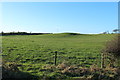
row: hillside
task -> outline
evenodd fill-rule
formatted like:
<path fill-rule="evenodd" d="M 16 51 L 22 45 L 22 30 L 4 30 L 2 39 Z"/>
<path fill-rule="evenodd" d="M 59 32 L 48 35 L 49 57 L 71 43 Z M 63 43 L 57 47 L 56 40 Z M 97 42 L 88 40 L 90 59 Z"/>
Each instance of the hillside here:
<path fill-rule="evenodd" d="M 3 60 L 10 62 L 17 62 L 15 63 L 23 65 L 19 67 L 20 71 L 31 73 L 31 74 L 36 75 L 42 76 L 45 73 L 49 75 L 52 75 L 51 72 L 44 71 L 45 66 L 54 66 L 55 62 L 54 63 L 55 52 L 57 52 L 57 65 L 64 63 L 67 63 L 68 67 L 70 65 L 74 65 L 78 67 L 89 67 L 95 64 L 96 65 L 100 67 L 101 63 L 101 51 L 105 46 L 106 42 L 112 39 L 114 35 L 114 34 L 75 34 L 67 33 L 63 33 L 61 34 L 53 34 L 35 35 L 18 35 L 4 36 L 2 37 L 3 45 L 3 52 L 2 57 L 3 55 Z"/>

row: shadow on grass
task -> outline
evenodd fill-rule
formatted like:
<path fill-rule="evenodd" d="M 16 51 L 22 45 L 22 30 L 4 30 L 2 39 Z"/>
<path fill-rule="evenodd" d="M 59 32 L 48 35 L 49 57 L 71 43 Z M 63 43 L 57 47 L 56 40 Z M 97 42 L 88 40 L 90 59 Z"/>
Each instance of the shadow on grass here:
<path fill-rule="evenodd" d="M 2 68 L 2 80 L 38 80 L 38 76 L 32 75 L 28 73 L 14 70 L 13 68 L 13 70 L 3 67 Z"/>

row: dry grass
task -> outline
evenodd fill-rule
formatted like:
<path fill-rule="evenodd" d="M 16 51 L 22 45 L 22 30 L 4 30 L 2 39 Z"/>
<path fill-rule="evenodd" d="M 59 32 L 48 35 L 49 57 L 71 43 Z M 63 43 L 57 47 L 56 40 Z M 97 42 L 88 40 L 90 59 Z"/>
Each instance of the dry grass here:
<path fill-rule="evenodd" d="M 67 65 L 67 64 L 63 62 L 63 63 L 60 64 L 56 66 L 54 66 L 54 69 L 62 75 L 65 75 L 69 77 L 71 77 L 73 78 L 69 80 L 119 80 L 120 74 L 119 76 L 120 72 L 120 69 L 119 68 L 115 68 L 108 66 L 105 68 L 101 68 L 96 65 L 89 66 L 91 67 L 89 68 L 84 67 L 80 67 L 73 65 Z M 53 71 L 53 65 L 52 68 L 49 64 L 48 68 L 46 68 L 46 69 L 50 68 L 49 69 L 51 68 Z"/>
<path fill-rule="evenodd" d="M 32 80 L 36 79 L 36 80 L 39 78 L 36 76 L 32 75 L 28 73 L 22 72 L 19 70 L 18 66 L 22 66 L 17 64 L 18 63 L 12 62 L 3 61 L 2 64 L 3 62 L 2 67 L 2 79 L 5 80 L 24 80 L 28 79 Z"/>

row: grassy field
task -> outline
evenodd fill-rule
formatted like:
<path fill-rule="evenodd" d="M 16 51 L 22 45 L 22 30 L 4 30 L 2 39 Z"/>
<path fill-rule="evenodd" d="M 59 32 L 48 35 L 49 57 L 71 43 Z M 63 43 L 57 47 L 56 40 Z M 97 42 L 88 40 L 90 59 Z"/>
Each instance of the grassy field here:
<path fill-rule="evenodd" d="M 64 62 L 65 63 L 66 63 L 69 65 L 74 65 L 80 67 L 89 67 L 94 64 L 100 67 L 101 61 L 101 51 L 105 46 L 106 42 L 112 39 L 114 35 L 115 34 L 76 34 L 76 35 L 68 33 L 64 33 L 60 34 L 53 34 L 35 35 L 20 35 L 2 36 L 2 40 L 3 52 L 2 57 L 3 55 L 3 60 L 5 60 L 9 62 L 15 62 L 19 64 L 22 64 L 22 66 L 19 66 L 20 71 L 25 72 L 36 75 L 44 75 L 45 72 L 47 75 L 47 72 L 43 71 L 44 67 L 48 65 L 54 65 L 54 61 L 55 51 L 57 52 L 57 65 L 58 65 Z M 48 72 L 50 76 L 52 73 Z"/>

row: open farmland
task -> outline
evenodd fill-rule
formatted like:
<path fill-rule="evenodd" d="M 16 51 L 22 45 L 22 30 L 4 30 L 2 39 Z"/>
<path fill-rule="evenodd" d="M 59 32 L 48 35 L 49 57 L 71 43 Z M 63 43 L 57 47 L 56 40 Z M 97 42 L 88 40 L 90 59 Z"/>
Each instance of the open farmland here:
<path fill-rule="evenodd" d="M 3 60 L 10 62 L 14 62 L 22 65 L 23 66 L 19 66 L 20 71 L 25 72 L 27 72 L 36 75 L 41 75 L 48 74 L 46 73 L 52 74 L 52 73 L 44 71 L 44 66 L 54 65 L 54 62 L 55 52 L 57 52 L 57 65 L 58 65 L 64 62 L 68 64 L 69 65 L 75 65 L 81 67 L 89 67 L 94 64 L 100 67 L 101 63 L 101 50 L 104 48 L 107 41 L 112 39 L 114 35 L 114 34 L 75 34 L 66 33 L 62 33 L 60 34 L 53 34 L 35 35 L 16 35 L 2 36 L 2 40 L 3 52 L 2 57 L 3 55 Z"/>

